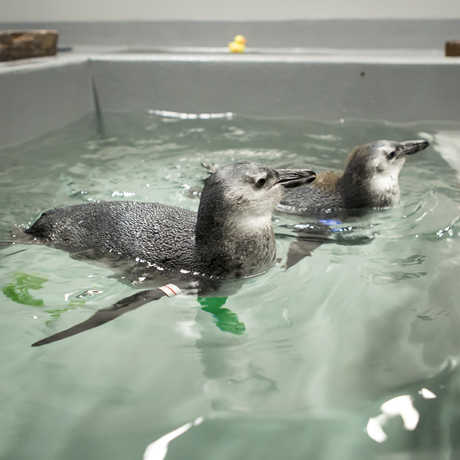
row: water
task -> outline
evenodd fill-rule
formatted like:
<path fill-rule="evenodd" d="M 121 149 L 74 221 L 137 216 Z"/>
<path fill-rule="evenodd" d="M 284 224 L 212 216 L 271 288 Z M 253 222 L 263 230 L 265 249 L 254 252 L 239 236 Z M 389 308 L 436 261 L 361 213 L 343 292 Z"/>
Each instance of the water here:
<path fill-rule="evenodd" d="M 222 306 L 223 300 L 180 297 L 154 302 L 101 327 L 50 346 L 30 348 L 32 342 L 87 318 L 92 312 L 132 293 L 133 287 L 119 282 L 107 267 L 74 260 L 65 253 L 45 247 L 17 245 L 0 250 L 0 324 L 1 347 L 0 378 L 2 417 L 0 436 L 0 459 L 130 459 L 141 458 L 156 459 L 280 459 L 453 459 L 459 456 L 460 392 L 460 311 L 458 305 L 460 268 L 459 233 L 460 126 L 451 123 L 399 125 L 364 122 L 314 123 L 301 120 L 254 120 L 227 115 L 220 119 L 184 117 L 176 118 L 159 112 L 136 116 L 106 116 L 100 136 L 94 119 L 88 119 L 28 144 L 0 151 L 0 197 L 3 204 L 0 240 L 5 240 L 12 225 L 25 225 L 47 208 L 96 200 L 151 200 L 197 209 L 196 195 L 206 174 L 200 161 L 222 164 L 245 158 L 277 166 L 307 166 L 315 169 L 340 168 L 351 146 L 378 138 L 405 139 L 424 137 L 431 139 L 433 147 L 409 158 L 401 175 L 401 206 L 342 224 L 353 229 L 343 233 L 337 242 L 323 245 L 286 272 L 283 266 L 291 237 L 278 237 L 279 263 L 265 275 L 250 280 Z M 300 220 L 290 217 L 276 217 L 276 232 L 292 233 L 283 226 Z M 355 236 L 366 237 L 361 244 L 349 244 Z"/>

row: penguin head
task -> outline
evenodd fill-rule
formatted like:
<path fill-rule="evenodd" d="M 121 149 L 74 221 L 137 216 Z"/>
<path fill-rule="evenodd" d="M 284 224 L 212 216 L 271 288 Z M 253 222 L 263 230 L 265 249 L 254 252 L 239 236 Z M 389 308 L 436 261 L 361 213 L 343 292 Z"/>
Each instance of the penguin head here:
<path fill-rule="evenodd" d="M 428 147 L 429 143 L 425 140 L 415 140 L 399 142 L 387 140 L 381 140 L 356 147 L 349 156 L 342 180 L 342 189 L 347 207 L 360 207 L 364 206 L 381 207 L 390 206 L 399 200 L 399 175 L 407 156 L 415 153 Z"/>
<path fill-rule="evenodd" d="M 239 162 L 218 168 L 206 179 L 200 202 L 200 210 L 213 209 L 213 213 L 226 215 L 231 214 L 241 215 L 246 214 L 254 216 L 267 215 L 271 218 L 271 213 L 282 197 L 283 187 L 293 187 L 313 181 L 316 176 L 313 171 L 305 169 L 294 170 L 282 169 L 278 170 L 250 162 Z"/>

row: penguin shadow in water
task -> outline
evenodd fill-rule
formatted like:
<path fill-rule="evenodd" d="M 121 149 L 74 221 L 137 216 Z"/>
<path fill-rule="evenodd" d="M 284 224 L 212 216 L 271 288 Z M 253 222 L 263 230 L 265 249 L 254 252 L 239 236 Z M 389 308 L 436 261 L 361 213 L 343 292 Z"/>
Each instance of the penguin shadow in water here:
<path fill-rule="evenodd" d="M 223 299 L 215 302 L 203 298 L 210 295 L 227 296 L 226 288 L 233 292 L 240 286 L 238 282 L 225 283 L 226 280 L 240 280 L 263 273 L 273 265 L 276 259 L 276 246 L 272 223 L 272 212 L 282 197 L 284 188 L 296 187 L 315 179 L 315 172 L 308 170 L 277 170 L 247 162 L 240 162 L 219 168 L 206 179 L 197 213 L 181 208 L 154 203 L 130 202 L 98 202 L 53 209 L 44 213 L 26 230 L 15 237 L 17 243 L 43 244 L 69 252 L 73 258 L 107 264 L 129 281 L 142 281 L 142 285 L 155 285 L 154 289 L 146 289 L 120 300 L 110 307 L 99 310 L 85 321 L 36 342 L 31 346 L 39 346 L 63 339 L 101 325 L 154 300 L 180 293 L 199 295 L 204 309 L 213 314 L 222 330 L 229 329 L 236 334 L 245 328 L 225 309 L 221 309 Z"/>
<path fill-rule="evenodd" d="M 313 251 L 323 244 L 330 243 L 353 245 L 370 243 L 373 238 L 359 233 L 361 218 L 371 211 L 382 210 L 396 205 L 400 199 L 399 176 L 407 157 L 427 148 L 430 144 L 424 139 L 401 141 L 380 140 L 355 147 L 349 155 L 343 172 L 327 171 L 318 173 L 314 181 L 291 190 L 287 190 L 275 210 L 280 213 L 309 218 L 309 223 L 284 224 L 282 232 L 275 232 L 278 238 L 294 238 L 289 247 L 285 267 L 290 268 L 305 257 L 311 256 Z M 202 165 L 212 172 L 215 168 L 207 164 Z"/>

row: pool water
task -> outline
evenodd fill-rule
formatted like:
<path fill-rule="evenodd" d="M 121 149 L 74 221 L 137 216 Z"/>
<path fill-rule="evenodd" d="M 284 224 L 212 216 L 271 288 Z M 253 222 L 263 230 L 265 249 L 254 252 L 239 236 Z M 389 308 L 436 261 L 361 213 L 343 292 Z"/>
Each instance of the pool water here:
<path fill-rule="evenodd" d="M 310 167 L 315 170 L 340 169 L 352 146 L 381 138 L 400 140 L 427 137 L 433 146 L 409 158 L 401 175 L 401 206 L 340 224 L 336 240 L 322 246 L 287 271 L 284 266 L 289 245 L 294 241 L 291 224 L 310 222 L 304 218 L 275 216 L 279 262 L 266 274 L 249 280 L 228 299 L 183 296 L 157 301 L 95 329 L 48 346 L 31 348 L 30 343 L 82 321 L 97 310 L 133 293 L 134 287 L 119 281 L 108 267 L 72 259 L 68 254 L 48 247 L 16 245 L 0 249 L 1 409 L 0 458 L 9 460 L 136 459 L 237 459 L 426 459 L 457 458 L 460 454 L 460 370 L 460 310 L 459 306 L 460 252 L 460 125 L 452 123 L 395 125 L 387 123 L 348 121 L 321 123 L 303 120 L 249 119 L 231 113 L 213 117 L 155 112 L 137 115 L 105 115 L 103 122 L 89 118 L 30 143 L 0 150 L 1 241 L 8 240 L 12 225 L 26 225 L 48 208 L 97 200 L 153 200 L 197 210 L 199 191 L 206 174 L 200 162 L 223 164 L 237 160 L 251 160 L 279 167 Z"/>

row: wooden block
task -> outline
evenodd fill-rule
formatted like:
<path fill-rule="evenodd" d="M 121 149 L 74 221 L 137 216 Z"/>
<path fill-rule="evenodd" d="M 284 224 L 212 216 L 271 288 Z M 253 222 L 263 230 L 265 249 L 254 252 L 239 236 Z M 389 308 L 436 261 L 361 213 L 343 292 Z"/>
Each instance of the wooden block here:
<path fill-rule="evenodd" d="M 450 40 L 452 41 L 447 41 L 445 44 L 445 56 L 454 57 L 460 57 L 460 40 Z"/>
<path fill-rule="evenodd" d="M 57 48 L 58 33 L 54 30 L 26 30 L 22 31 L 10 30 L 0 32 L 0 61 L 4 61 L 45 56 L 52 56 L 56 54 Z"/>

